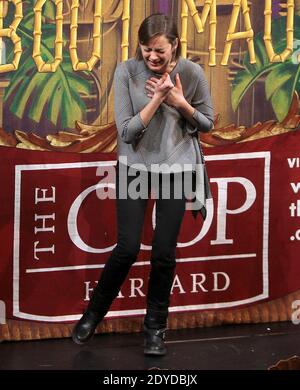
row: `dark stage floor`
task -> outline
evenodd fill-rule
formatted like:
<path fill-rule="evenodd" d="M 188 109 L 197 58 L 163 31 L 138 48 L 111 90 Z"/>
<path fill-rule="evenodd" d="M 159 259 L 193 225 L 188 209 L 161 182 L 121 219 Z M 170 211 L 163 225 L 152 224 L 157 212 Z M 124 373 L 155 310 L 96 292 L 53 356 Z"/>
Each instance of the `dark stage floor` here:
<path fill-rule="evenodd" d="M 281 359 L 286 359 L 296 355 L 300 356 L 300 326 L 285 321 L 285 323 L 279 323 L 248 325 L 232 325 L 217 327 L 179 330 L 168 332 L 167 339 L 168 354 L 164 357 L 144 357 L 142 348 L 143 338 L 142 334 L 108 334 L 95 336 L 88 345 L 80 346 L 76 345 L 69 339 L 56 339 L 37 341 L 11 342 L 1 342 L 0 347 L 0 370 L 148 370 L 152 368 L 171 370 L 266 370 Z"/>

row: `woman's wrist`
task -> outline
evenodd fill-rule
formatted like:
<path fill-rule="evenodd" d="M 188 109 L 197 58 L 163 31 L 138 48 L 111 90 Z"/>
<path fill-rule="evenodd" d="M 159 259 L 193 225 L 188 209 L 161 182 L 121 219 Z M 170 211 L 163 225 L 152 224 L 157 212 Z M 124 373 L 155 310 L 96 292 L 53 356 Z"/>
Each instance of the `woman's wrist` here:
<path fill-rule="evenodd" d="M 178 99 L 177 100 L 174 105 L 174 109 L 175 108 L 180 111 L 183 110 L 189 109 L 190 105 L 186 100 L 183 95 L 183 97 L 182 97 Z"/>
<path fill-rule="evenodd" d="M 160 105 L 161 104 L 163 103 L 166 98 L 167 94 L 164 95 L 160 94 L 154 94 L 152 100 L 156 102 L 156 103 Z"/>
<path fill-rule="evenodd" d="M 187 118 L 192 119 L 195 112 L 195 108 L 190 105 L 185 99 L 185 98 L 183 98 L 184 100 L 181 101 L 176 108 L 181 114 Z"/>
<path fill-rule="evenodd" d="M 146 126 L 146 128 L 153 117 L 156 113 L 162 103 L 163 103 L 164 99 L 163 97 L 156 94 L 155 94 L 149 102 L 140 112 L 140 116 L 143 123 Z"/>

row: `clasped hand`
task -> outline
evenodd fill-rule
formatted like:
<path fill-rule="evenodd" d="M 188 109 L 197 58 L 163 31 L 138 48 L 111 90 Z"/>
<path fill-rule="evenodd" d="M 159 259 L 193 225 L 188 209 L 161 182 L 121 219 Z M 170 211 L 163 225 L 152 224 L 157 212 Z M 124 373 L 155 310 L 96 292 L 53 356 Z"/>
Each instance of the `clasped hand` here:
<path fill-rule="evenodd" d="M 160 95 L 165 103 L 176 108 L 180 107 L 180 104 L 183 102 L 184 98 L 182 85 L 180 79 L 179 74 L 176 74 L 175 81 L 175 86 L 172 82 L 168 73 L 166 73 L 160 78 L 152 77 L 146 81 L 146 88 L 148 97 L 153 98 L 155 94 Z"/>

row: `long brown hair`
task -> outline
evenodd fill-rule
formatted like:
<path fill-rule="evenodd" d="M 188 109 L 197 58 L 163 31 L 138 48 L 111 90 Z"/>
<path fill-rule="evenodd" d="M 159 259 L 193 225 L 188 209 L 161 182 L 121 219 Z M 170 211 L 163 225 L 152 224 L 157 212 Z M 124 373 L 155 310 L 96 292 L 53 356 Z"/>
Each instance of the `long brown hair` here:
<path fill-rule="evenodd" d="M 178 30 L 176 23 L 174 19 L 164 14 L 158 13 L 157 14 L 153 14 L 147 17 L 141 24 L 138 31 L 138 36 L 139 44 L 147 45 L 153 37 L 163 35 L 168 39 L 169 43 L 173 45 L 175 42 L 176 38 L 178 38 L 178 45 L 173 59 L 177 60 L 181 53 L 181 45 Z M 140 46 L 138 45 L 135 58 L 138 60 L 142 60 L 143 58 Z"/>

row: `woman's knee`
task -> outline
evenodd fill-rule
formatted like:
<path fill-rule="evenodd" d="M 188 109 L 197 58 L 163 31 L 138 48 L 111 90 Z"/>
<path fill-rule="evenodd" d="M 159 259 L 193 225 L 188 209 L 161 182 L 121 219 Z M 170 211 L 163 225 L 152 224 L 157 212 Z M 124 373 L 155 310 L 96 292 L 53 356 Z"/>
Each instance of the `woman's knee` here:
<path fill-rule="evenodd" d="M 152 258 L 152 264 L 162 265 L 171 266 L 171 267 L 175 265 L 176 263 L 176 248 L 164 246 L 153 246 L 152 251 L 151 260 Z"/>
<path fill-rule="evenodd" d="M 117 243 L 117 245 L 114 249 L 113 252 L 114 256 L 119 262 L 124 263 L 122 262 L 129 263 L 134 263 L 138 255 L 140 247 L 140 244 L 136 243 L 132 243 L 128 242 L 129 243 Z"/>

